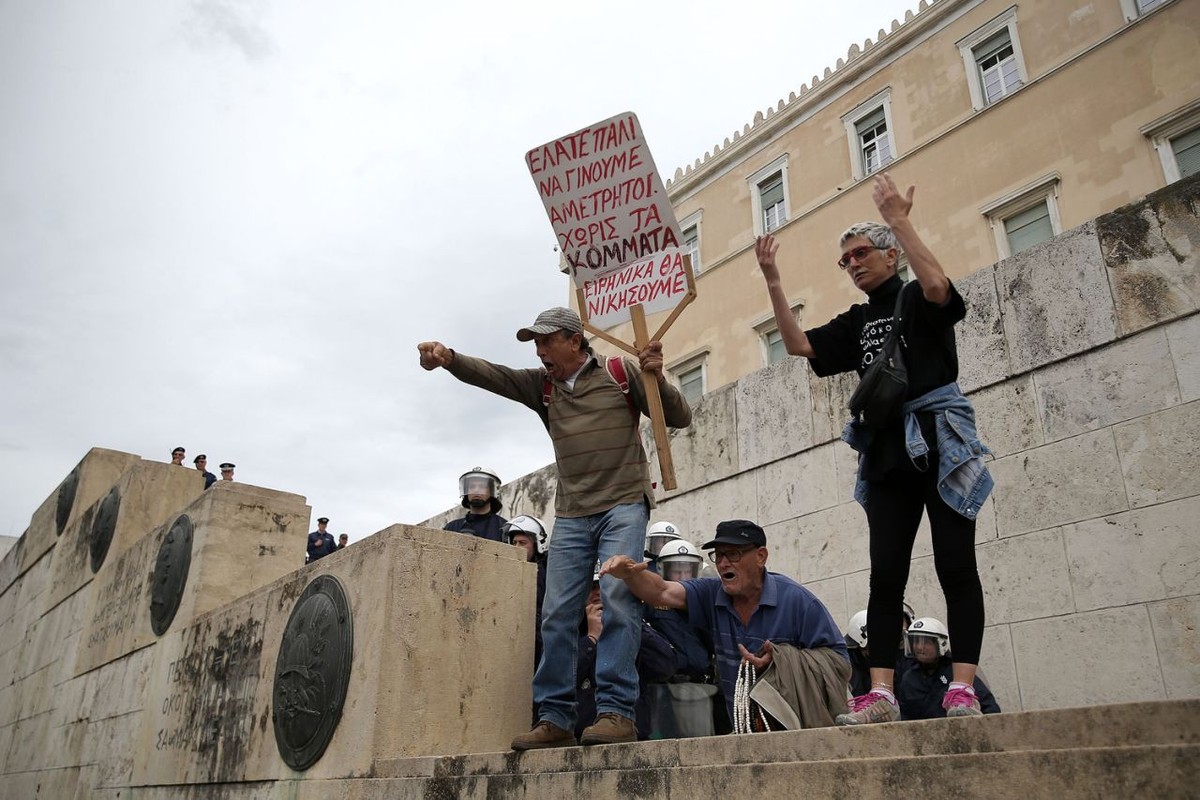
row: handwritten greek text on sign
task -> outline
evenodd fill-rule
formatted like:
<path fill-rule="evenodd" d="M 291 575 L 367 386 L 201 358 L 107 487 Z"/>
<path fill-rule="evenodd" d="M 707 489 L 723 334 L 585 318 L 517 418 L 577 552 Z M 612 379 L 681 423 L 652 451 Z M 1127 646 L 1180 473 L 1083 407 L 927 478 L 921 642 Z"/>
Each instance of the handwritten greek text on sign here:
<path fill-rule="evenodd" d="M 542 199 L 560 247 L 577 286 L 610 274 L 662 251 L 680 246 L 680 234 L 677 222 L 635 114 L 628 111 L 528 151 L 526 161 Z"/>
<path fill-rule="evenodd" d="M 674 308 L 689 291 L 683 252 L 676 247 L 631 265 L 614 273 L 584 282 L 584 298 L 587 320 L 594 326 L 606 328 L 631 320 L 630 307 L 641 304 L 647 314 Z"/>

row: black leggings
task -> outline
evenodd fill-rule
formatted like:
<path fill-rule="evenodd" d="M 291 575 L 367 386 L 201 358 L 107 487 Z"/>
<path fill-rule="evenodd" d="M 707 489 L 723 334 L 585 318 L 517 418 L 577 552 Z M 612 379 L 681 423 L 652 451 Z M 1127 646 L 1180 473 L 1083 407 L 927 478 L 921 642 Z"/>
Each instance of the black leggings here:
<path fill-rule="evenodd" d="M 930 518 L 935 569 L 945 597 L 954 661 L 978 665 L 983 636 L 984 618 L 983 595 L 976 564 L 974 543 L 975 521 L 961 516 L 945 504 L 937 492 L 936 465 L 927 472 L 890 472 L 887 480 L 870 482 L 867 509 L 870 537 L 870 594 L 868 606 L 868 640 L 871 668 L 894 668 L 896 651 L 900 643 L 903 599 L 909 572 L 913 547 L 923 508 Z"/>

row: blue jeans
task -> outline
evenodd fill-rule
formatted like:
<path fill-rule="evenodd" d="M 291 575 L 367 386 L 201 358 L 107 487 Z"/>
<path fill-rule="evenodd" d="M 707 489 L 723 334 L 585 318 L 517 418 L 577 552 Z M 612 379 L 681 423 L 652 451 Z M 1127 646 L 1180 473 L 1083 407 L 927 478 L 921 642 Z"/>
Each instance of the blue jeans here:
<path fill-rule="evenodd" d="M 645 503 L 619 504 L 608 511 L 581 518 L 555 518 L 549 552 L 542 624 L 543 654 L 533 680 L 533 694 L 540 720 L 548 721 L 565 730 L 573 732 L 577 719 L 575 698 L 577 649 L 586 598 L 590 590 L 598 557 L 602 562 L 619 553 L 641 561 L 649 512 Z M 640 644 L 641 605 L 622 581 L 607 575 L 600 581 L 603 604 L 603 629 L 597 645 L 596 676 L 596 715 L 609 711 L 634 720 L 639 685 L 635 662 Z"/>

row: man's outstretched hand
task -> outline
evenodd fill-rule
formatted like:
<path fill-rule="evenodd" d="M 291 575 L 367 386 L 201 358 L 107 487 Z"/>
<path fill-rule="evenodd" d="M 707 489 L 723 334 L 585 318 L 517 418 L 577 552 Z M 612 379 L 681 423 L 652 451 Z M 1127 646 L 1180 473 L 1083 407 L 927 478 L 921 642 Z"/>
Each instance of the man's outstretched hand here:
<path fill-rule="evenodd" d="M 426 370 L 432 370 L 439 367 L 448 367 L 454 360 L 454 351 L 439 342 L 432 341 L 418 343 L 419 361 L 420 365 Z"/>

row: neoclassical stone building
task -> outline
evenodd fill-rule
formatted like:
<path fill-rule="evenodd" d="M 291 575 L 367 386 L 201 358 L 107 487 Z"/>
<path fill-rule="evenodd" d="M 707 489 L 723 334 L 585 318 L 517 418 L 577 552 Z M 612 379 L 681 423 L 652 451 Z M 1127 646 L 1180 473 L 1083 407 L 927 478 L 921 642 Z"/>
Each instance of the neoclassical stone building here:
<path fill-rule="evenodd" d="M 785 357 L 753 254 L 754 236 L 769 230 L 781 239 L 784 280 L 795 310 L 805 324 L 820 324 L 858 299 L 856 291 L 835 264 L 837 237 L 851 222 L 874 217 L 870 174 L 885 168 L 902 184 L 917 184 L 914 221 L 953 279 L 961 278 L 1200 170 L 1200 2 L 1189 0 L 922 0 L 919 11 L 849 48 L 847 56 L 720 143 L 668 181 L 668 193 L 697 266 L 698 300 L 677 321 L 667 337 L 671 373 L 693 397 L 727 384 Z M 632 342 L 628 323 L 612 332 Z"/>

